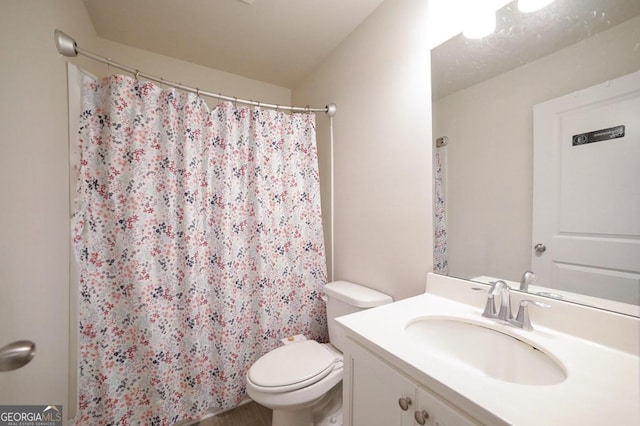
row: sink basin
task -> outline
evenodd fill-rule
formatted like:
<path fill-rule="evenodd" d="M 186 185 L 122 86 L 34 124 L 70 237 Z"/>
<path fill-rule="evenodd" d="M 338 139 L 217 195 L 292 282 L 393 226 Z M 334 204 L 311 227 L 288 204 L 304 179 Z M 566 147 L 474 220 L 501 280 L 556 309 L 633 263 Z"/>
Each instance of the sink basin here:
<path fill-rule="evenodd" d="M 502 381 L 526 385 L 551 385 L 560 383 L 567 378 L 566 371 L 560 363 L 537 347 L 521 339 L 492 328 L 483 324 L 470 322 L 459 319 L 435 317 L 423 317 L 409 322 L 405 328 L 412 341 L 422 350 L 449 363 L 455 363 L 457 367 Z"/>

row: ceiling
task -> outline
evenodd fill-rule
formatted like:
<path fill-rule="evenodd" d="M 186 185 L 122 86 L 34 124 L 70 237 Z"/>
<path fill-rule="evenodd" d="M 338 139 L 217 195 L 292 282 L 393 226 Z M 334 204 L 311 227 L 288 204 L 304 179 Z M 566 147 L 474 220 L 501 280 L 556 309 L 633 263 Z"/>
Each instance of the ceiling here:
<path fill-rule="evenodd" d="M 525 14 L 519 12 L 514 1 L 497 11 L 497 28 L 493 34 L 480 40 L 467 39 L 460 34 L 432 50 L 432 92 L 433 101 L 545 56 L 621 23 L 640 14 L 640 0 L 557 0 L 549 6 L 537 12 Z"/>
<path fill-rule="evenodd" d="M 92 0 L 83 0 L 98 36 L 116 42 L 212 68 L 292 89 L 333 51 L 384 0 Z"/>
<path fill-rule="evenodd" d="M 318 65 L 361 23 L 381 4 L 382 0 L 83 0 L 97 33 L 100 37 L 127 45 L 238 75 L 292 89 Z M 640 0 L 557 0 L 549 6 L 535 13 L 525 14 L 519 13 L 514 1 L 497 11 L 497 29 L 494 34 L 479 40 L 471 40 L 459 35 L 432 50 L 432 70 L 433 100 L 437 99 L 552 53 L 640 14 Z"/>

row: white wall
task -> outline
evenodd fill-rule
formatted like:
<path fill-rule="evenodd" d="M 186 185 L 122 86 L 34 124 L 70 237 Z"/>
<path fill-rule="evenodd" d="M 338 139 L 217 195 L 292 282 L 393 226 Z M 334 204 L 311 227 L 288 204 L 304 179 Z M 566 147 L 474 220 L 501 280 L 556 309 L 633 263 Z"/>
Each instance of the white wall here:
<path fill-rule="evenodd" d="M 532 108 L 534 104 L 618 77 L 640 69 L 640 17 L 636 17 L 607 31 L 541 59 L 449 96 L 434 103 L 434 136 L 448 136 L 448 247 L 450 275 L 467 278 L 479 275 L 488 275 L 518 281 L 522 273 L 530 268 L 532 204 Z"/>
<path fill-rule="evenodd" d="M 432 267 L 432 190 L 429 46 L 426 34 L 428 0 L 387 0 L 330 55 L 326 60 L 293 91 L 294 104 L 323 105 L 330 102 L 337 103 L 338 111 L 334 119 L 335 141 L 335 167 L 334 278 L 365 284 L 400 299 L 423 292 L 427 273 Z M 330 170 L 328 134 L 325 130 L 328 119 L 321 117 L 318 121 L 318 139 L 323 180 L 323 211 L 328 231 L 329 200 L 328 179 Z"/>
<path fill-rule="evenodd" d="M 70 371 L 68 366 L 70 334 L 70 324 L 69 241 L 69 219 L 67 101 L 66 61 L 55 51 L 53 31 L 58 28 L 73 36 L 80 46 L 152 74 L 228 95 L 284 104 L 290 104 L 290 90 L 221 72 L 95 38 L 95 32 L 81 0 L 3 0 L 0 4 L 0 165 L 0 287 L 0 346 L 18 339 L 31 339 L 37 343 L 37 355 L 30 364 L 14 372 L 0 374 L 0 404 L 63 404 L 65 416 L 73 410 L 73 397 L 68 397 Z M 98 75 L 117 71 L 83 58 L 77 58 L 72 61 Z"/>
<path fill-rule="evenodd" d="M 36 341 L 36 356 L 30 364 L 14 372 L 0 374 L 0 404 L 63 404 L 67 410 L 69 319 L 68 225 L 67 154 L 67 98 L 66 69 L 54 48 L 53 31 L 58 25 L 80 38 L 94 37 L 93 28 L 80 1 L 12 0 L 0 4 L 0 115 L 0 230 L 0 346 L 18 339 L 30 339 Z"/>
<path fill-rule="evenodd" d="M 98 38 L 92 42 L 92 50 L 103 56 L 111 58 L 115 61 L 165 79 L 215 93 L 246 99 L 288 106 L 291 102 L 291 90 L 286 88 L 213 69 L 117 43 L 102 38 Z M 217 105 L 219 101 L 213 98 L 204 98 L 211 108 Z M 101 76 L 109 74 L 107 65 L 102 65 Z M 123 73 L 121 71 L 111 68 L 109 73 Z M 77 39 L 78 44 L 82 46 L 82 40 Z"/>

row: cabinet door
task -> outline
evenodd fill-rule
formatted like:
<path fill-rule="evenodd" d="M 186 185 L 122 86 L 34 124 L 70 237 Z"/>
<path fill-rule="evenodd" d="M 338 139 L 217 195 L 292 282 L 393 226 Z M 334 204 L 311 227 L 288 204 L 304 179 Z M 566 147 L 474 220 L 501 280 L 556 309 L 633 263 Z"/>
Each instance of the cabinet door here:
<path fill-rule="evenodd" d="M 416 385 L 402 374 L 358 345 L 353 344 L 349 346 L 350 355 L 348 361 L 350 365 L 347 369 L 351 373 L 346 387 L 350 393 L 351 402 L 349 419 L 352 426 L 394 426 L 398 425 L 407 426 L 414 426 L 414 417 Z M 409 406 L 404 411 L 399 404 L 402 397 Z"/>
<path fill-rule="evenodd" d="M 443 426 L 476 426 L 480 424 L 469 417 L 424 387 L 419 387 L 417 391 L 417 400 L 414 410 L 412 411 L 415 415 L 416 425 Z"/>

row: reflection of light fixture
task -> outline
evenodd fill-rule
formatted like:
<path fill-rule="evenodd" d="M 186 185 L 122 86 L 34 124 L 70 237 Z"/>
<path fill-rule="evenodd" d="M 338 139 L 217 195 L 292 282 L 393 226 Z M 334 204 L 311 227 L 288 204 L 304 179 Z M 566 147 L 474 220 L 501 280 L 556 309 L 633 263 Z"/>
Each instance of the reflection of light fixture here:
<path fill-rule="evenodd" d="M 477 11 L 479 12 L 467 21 L 463 34 L 466 38 L 475 39 L 479 39 L 487 36 L 496 30 L 496 13 L 493 11 Z"/>
<path fill-rule="evenodd" d="M 555 0 L 518 0 L 518 7 L 519 11 L 524 13 L 536 11 L 545 7 Z"/>

